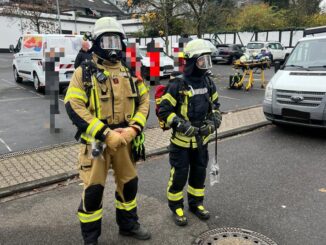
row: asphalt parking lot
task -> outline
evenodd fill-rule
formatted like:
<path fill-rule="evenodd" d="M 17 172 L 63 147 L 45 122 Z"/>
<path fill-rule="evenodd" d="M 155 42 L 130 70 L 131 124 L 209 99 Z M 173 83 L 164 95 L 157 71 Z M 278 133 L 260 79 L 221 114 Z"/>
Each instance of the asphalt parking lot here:
<path fill-rule="evenodd" d="M 61 129 L 59 133 L 50 133 L 49 125 L 50 117 L 50 102 L 45 95 L 34 92 L 33 82 L 24 82 L 20 84 L 15 83 L 12 72 L 12 54 L 0 54 L 0 111 L 2 115 L 0 118 L 0 125 L 3 125 L 0 129 L 0 154 L 13 152 L 67 142 L 74 141 L 75 128 L 67 117 L 63 103 L 64 95 L 61 94 L 59 100 L 60 114 L 56 116 L 56 126 Z M 262 104 L 265 89 L 261 89 L 258 80 L 250 91 L 228 89 L 229 77 L 234 71 L 231 66 L 222 64 L 213 65 L 212 72 L 216 76 L 215 81 L 218 89 L 222 112 L 232 111 Z M 155 114 L 155 99 L 154 101 L 155 86 L 151 86 L 150 94 L 151 96 L 151 111 L 147 126 L 149 128 L 159 127 Z M 273 75 L 273 69 L 266 70 L 266 81 L 270 80 Z M 160 81 L 163 84 L 168 82 L 167 78 Z"/>

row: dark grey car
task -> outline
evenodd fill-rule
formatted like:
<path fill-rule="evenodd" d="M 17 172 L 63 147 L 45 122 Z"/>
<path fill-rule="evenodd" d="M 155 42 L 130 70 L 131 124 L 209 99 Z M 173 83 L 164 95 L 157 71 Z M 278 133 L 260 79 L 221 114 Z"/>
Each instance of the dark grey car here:
<path fill-rule="evenodd" d="M 219 62 L 224 62 L 230 64 L 234 63 L 232 62 L 240 58 L 243 54 L 244 53 L 241 45 L 237 44 L 219 44 L 221 45 L 217 45 L 217 51 L 213 53 L 212 54 L 212 62 L 215 64 Z"/>

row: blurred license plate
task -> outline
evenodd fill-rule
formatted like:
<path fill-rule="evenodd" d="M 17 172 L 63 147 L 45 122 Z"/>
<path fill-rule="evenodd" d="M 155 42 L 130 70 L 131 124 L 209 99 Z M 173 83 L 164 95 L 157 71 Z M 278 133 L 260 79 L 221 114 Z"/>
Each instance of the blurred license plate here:
<path fill-rule="evenodd" d="M 165 70 L 165 73 L 172 73 L 173 71 L 173 69 L 169 69 Z"/>
<path fill-rule="evenodd" d="M 282 112 L 282 116 L 285 117 L 294 119 L 305 120 L 309 120 L 310 118 L 310 113 L 306 112 L 299 111 L 297 110 L 287 109 L 283 109 Z"/>

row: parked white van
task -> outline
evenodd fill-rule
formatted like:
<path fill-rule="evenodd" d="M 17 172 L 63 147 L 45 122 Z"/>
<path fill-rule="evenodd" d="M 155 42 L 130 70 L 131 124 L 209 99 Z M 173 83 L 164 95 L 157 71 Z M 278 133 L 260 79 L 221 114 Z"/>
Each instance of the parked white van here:
<path fill-rule="evenodd" d="M 60 86 L 68 85 L 69 82 L 74 71 L 74 61 L 81 47 L 82 39 L 82 35 L 71 35 L 49 34 L 27 34 L 20 37 L 16 46 L 10 44 L 10 51 L 14 52 L 13 67 L 14 78 L 17 83 L 19 83 L 25 80 L 33 81 L 36 91 L 41 91 L 45 86 L 45 73 L 44 69 L 45 55 L 45 49 L 54 48 L 64 48 L 64 57 L 60 58 L 59 66 L 56 68 L 59 72 L 59 82 Z"/>
<path fill-rule="evenodd" d="M 280 68 L 267 85 L 263 105 L 263 110 L 266 118 L 276 124 L 291 124 L 307 126 L 319 128 L 326 128 L 326 36 L 318 37 L 306 37 L 300 40 L 286 61 L 286 63 Z"/>

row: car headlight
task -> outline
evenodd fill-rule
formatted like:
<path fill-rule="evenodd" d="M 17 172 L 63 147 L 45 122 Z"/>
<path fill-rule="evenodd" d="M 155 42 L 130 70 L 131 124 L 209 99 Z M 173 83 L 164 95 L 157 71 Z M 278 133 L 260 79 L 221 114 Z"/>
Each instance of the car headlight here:
<path fill-rule="evenodd" d="M 265 100 L 270 101 L 272 101 L 272 93 L 273 91 L 272 84 L 273 83 L 269 82 L 266 87 L 265 94 Z"/>

